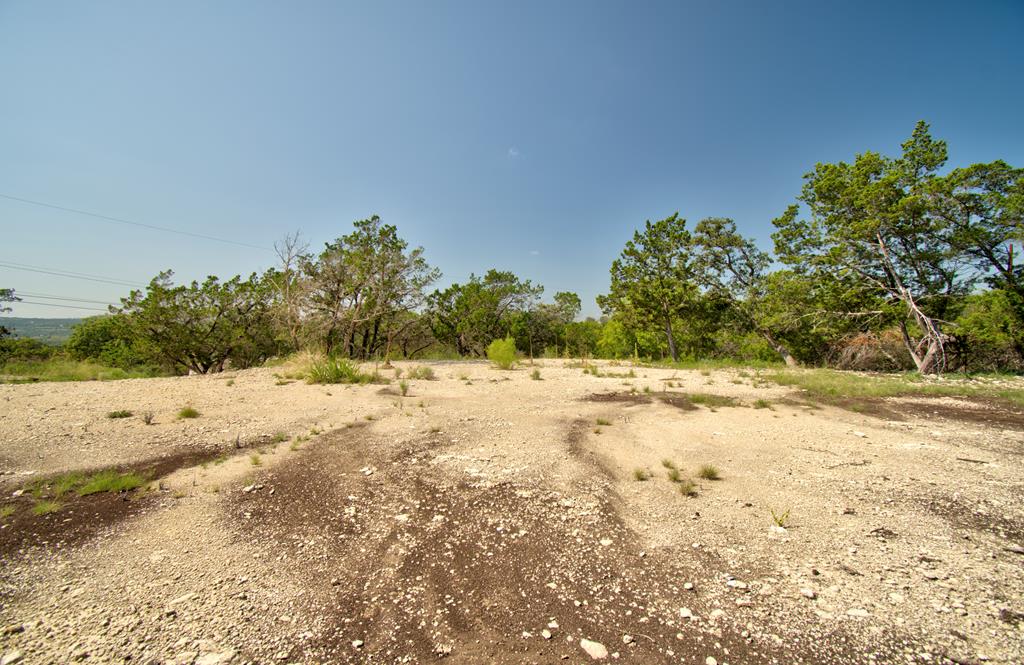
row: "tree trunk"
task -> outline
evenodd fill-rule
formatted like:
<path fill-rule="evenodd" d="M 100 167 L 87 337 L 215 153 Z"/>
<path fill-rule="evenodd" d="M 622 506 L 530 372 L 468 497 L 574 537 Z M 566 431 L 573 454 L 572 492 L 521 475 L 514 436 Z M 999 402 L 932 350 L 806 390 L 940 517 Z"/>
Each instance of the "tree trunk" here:
<path fill-rule="evenodd" d="M 760 334 L 769 344 L 782 358 L 788 367 L 798 367 L 799 363 L 782 343 L 778 342 L 769 332 L 761 330 Z"/>
<path fill-rule="evenodd" d="M 678 362 L 678 356 L 672 326 L 671 318 L 666 318 L 665 328 L 669 349 L 673 362 Z"/>

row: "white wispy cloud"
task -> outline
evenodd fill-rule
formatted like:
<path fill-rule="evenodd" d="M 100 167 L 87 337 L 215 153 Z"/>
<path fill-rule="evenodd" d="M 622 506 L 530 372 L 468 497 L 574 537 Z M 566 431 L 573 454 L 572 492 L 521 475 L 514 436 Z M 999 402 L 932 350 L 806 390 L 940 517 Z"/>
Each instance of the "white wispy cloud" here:
<path fill-rule="evenodd" d="M 509 147 L 507 153 L 508 157 L 514 159 L 520 157 L 520 151 L 517 147 L 513 146 Z"/>
<path fill-rule="evenodd" d="M 539 256 L 541 252 L 539 250 L 533 249 L 535 250 L 530 250 L 529 253 L 532 256 Z"/>

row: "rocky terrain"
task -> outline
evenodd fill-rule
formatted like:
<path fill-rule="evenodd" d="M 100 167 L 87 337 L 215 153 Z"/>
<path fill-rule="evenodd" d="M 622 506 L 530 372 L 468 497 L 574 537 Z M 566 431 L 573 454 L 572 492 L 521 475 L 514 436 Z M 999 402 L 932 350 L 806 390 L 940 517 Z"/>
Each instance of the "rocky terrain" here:
<path fill-rule="evenodd" d="M 0 631 L 0 663 L 176 663 L 481 662 L 526 663 L 617 661 L 641 663 L 1020 663 L 1024 657 L 1024 414 L 1002 404 L 950 399 L 894 399 L 830 407 L 741 371 L 676 371 L 600 363 L 597 375 L 560 361 L 543 361 L 536 381 L 529 366 L 505 373 L 482 363 L 430 363 L 435 380 L 409 379 L 407 385 L 319 386 L 288 380 L 274 368 L 172 379 L 0 386 Z M 148 484 L 131 492 L 62 496 L 52 513 L 34 512 L 61 474 L 113 468 L 144 473 Z M 704 465 L 716 467 L 718 480 L 698 477 Z M 175 415 L 188 404 L 200 413 L 190 420 Z"/>

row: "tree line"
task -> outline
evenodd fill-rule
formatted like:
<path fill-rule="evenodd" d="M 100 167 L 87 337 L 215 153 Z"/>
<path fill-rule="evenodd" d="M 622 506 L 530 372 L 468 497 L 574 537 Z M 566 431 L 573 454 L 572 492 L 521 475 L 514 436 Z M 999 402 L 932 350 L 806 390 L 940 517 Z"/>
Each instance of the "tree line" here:
<path fill-rule="evenodd" d="M 375 216 L 355 223 L 352 231 L 312 253 L 296 233 L 276 244 L 280 265 L 262 274 L 174 285 L 171 271 L 159 273 L 144 290 L 132 291 L 110 315 L 84 320 L 65 346 L 68 354 L 120 367 L 145 364 L 171 371 L 216 372 L 228 367 L 248 367 L 302 349 L 360 360 L 439 355 L 481 357 L 492 340 L 511 337 L 522 355 L 671 359 L 729 358 L 848 368 L 931 372 L 1024 369 L 1024 269 L 1013 259 L 1014 242 L 1024 240 L 1024 171 L 999 161 L 946 170 L 947 147 L 920 121 L 896 157 L 865 151 L 851 162 L 819 163 L 806 175 L 797 201 L 773 221 L 772 251 L 761 249 L 728 218 L 708 217 L 691 226 L 677 213 L 639 228 L 611 265 L 609 290 L 598 298 L 602 318 L 578 321 L 582 303 L 575 293 L 559 292 L 545 303 L 543 286 L 496 268 L 443 289 L 434 288 L 442 274 L 427 262 L 422 247 L 411 248 L 394 227 Z M 11 302 L 17 295 L 5 288 L 0 299 Z"/>

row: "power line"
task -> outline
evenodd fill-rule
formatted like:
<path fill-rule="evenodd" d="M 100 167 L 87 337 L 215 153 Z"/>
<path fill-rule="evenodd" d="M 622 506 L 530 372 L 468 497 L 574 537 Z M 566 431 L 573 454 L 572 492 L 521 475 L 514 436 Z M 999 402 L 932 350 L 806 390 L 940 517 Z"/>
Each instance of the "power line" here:
<path fill-rule="evenodd" d="M 106 301 L 102 301 L 76 298 L 72 298 L 47 294 L 25 292 L 15 289 L 15 295 L 17 296 L 22 295 L 34 298 L 40 298 L 50 300 L 57 300 L 73 302 L 92 303 L 94 304 L 109 305 L 110 303 Z"/>
<path fill-rule="evenodd" d="M 81 307 L 70 305 L 65 305 L 54 303 L 47 303 L 25 300 L 21 300 L 11 304 L 11 305 L 24 304 L 30 304 L 40 306 L 56 307 L 63 308 L 81 310 L 108 312 L 109 310 L 100 308 L 86 307 Z"/>
<path fill-rule="evenodd" d="M 135 226 L 160 231 L 209 240 L 267 251 L 273 251 L 272 249 L 243 242 L 226 239 L 198 233 L 149 224 L 68 207 L 22 198 L 0 193 L 0 198 L 57 210 L 83 215 L 110 222 Z"/>
<path fill-rule="evenodd" d="M 57 270 L 23 264 L 13 263 L 0 261 L 0 267 L 5 267 L 18 270 L 48 274 L 70 278 L 80 279 L 122 286 L 137 287 L 142 287 L 145 285 L 129 282 L 122 280 L 83 273 Z"/>

